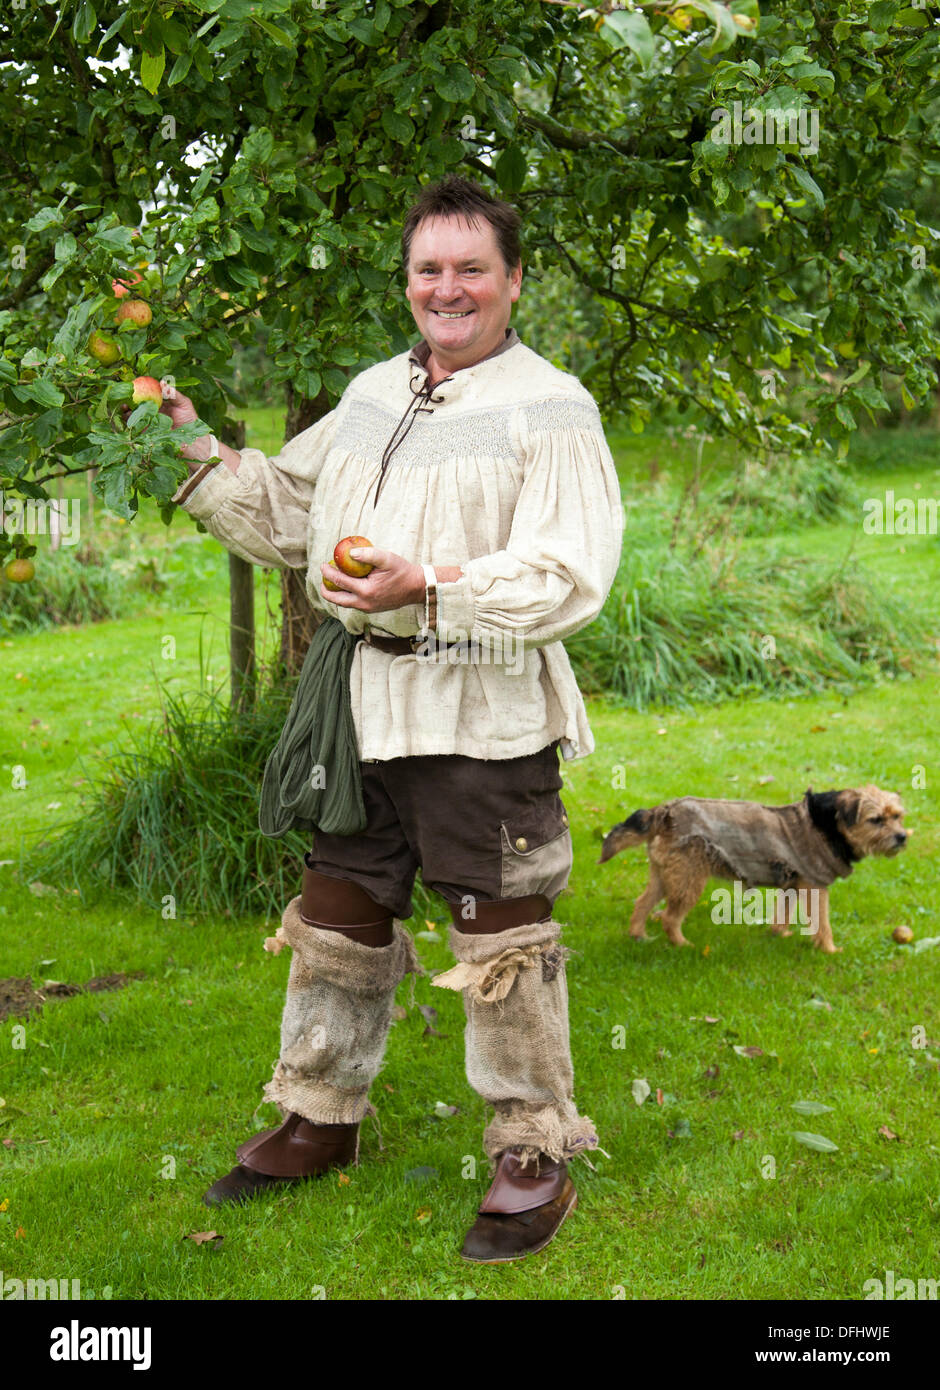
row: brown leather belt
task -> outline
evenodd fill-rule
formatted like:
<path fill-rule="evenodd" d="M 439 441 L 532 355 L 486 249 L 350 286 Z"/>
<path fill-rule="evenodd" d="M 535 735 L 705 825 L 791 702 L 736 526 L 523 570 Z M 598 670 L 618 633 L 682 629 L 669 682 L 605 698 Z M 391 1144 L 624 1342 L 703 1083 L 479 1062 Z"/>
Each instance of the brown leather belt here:
<path fill-rule="evenodd" d="M 417 635 L 409 637 L 382 636 L 367 628 L 356 638 L 381 651 L 397 655 L 415 654 L 419 649 L 426 654 L 432 654 L 436 651 L 457 648 L 465 649 L 468 654 L 478 655 L 480 649 L 479 644 L 468 639 L 447 643 L 439 641 L 433 634 Z"/>

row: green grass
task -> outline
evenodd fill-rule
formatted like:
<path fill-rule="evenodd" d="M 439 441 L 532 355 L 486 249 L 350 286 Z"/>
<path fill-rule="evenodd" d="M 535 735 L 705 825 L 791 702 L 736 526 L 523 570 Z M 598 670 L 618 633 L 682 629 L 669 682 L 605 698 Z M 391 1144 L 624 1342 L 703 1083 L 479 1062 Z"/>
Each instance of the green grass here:
<path fill-rule="evenodd" d="M 486 1182 L 481 1143 L 485 1107 L 464 1078 L 461 999 L 419 980 L 416 999 L 438 1009 L 441 1038 L 427 1037 L 417 1009 L 392 1026 L 385 1066 L 372 1090 L 383 1134 L 364 1122 L 361 1167 L 233 1211 L 207 1211 L 199 1196 L 234 1160 L 234 1144 L 278 1119 L 273 1106 L 255 1110 L 274 1061 L 289 959 L 262 951 L 274 920 L 169 919 L 116 897 L 86 908 L 67 893 L 32 895 L 0 866 L 1 974 L 77 982 L 114 971 L 145 973 L 121 991 L 49 1002 L 16 1049 L 15 1019 L 0 1027 L 0 1160 L 0 1265 L 5 1277 L 80 1278 L 86 1295 L 110 1288 L 114 1298 L 358 1298 L 610 1299 L 621 1286 L 629 1298 L 860 1298 L 869 1277 L 936 1277 L 940 947 L 917 954 L 890 942 L 891 928 L 908 922 L 918 939 L 940 934 L 937 898 L 936 676 L 788 700 L 741 699 L 645 714 L 590 700 L 597 753 L 563 770 L 576 853 L 570 891 L 555 907 L 574 953 L 568 967 L 577 1099 L 609 1155 L 574 1167 L 581 1205 L 546 1252 L 514 1266 L 473 1268 L 456 1253 Z M 670 949 L 659 934 L 643 945 L 625 937 L 630 906 L 646 880 L 639 850 L 597 867 L 598 837 L 632 809 L 687 792 L 783 803 L 815 790 L 872 781 L 900 792 L 915 836 L 895 861 L 865 861 L 831 895 L 838 957 L 822 957 L 805 938 L 774 939 L 766 928 L 714 926 L 704 897 L 684 926 L 695 950 Z M 119 737 L 122 718 L 148 718 L 157 707 L 156 673 L 182 691 L 198 683 L 200 630 L 215 638 L 209 669 L 224 678 L 225 555 L 203 540 L 176 554 L 180 599 L 155 601 L 135 619 L 18 637 L 0 651 L 0 838 L 4 857 L 77 805 L 78 756 Z M 937 583 L 936 540 L 860 537 L 856 545 L 925 608 Z M 832 552 L 849 538 L 843 523 L 816 525 L 789 538 L 795 553 Z M 879 484 L 897 488 L 902 472 L 936 491 L 936 461 L 919 468 L 902 459 L 898 474 L 878 471 Z M 453 964 L 446 946 L 417 942 L 429 973 Z M 825 1134 L 840 1149 L 816 1154 L 792 1139 L 799 1129 Z M 806 1118 L 791 1109 L 795 1100 L 821 1100 L 833 1113 Z M 633 1079 L 645 1077 L 654 1092 L 641 1108 L 630 1096 Z M 225 1236 L 218 1250 L 183 1238 L 209 1229 Z M 177 639 L 176 663 L 161 662 L 160 641 L 169 631 Z M 26 766 L 28 787 L 11 789 L 12 763 Z M 439 1099 L 460 1108 L 446 1121 L 432 1115 Z M 407 1178 L 419 1166 L 438 1170 L 430 1183 Z M 927 788 L 911 786 L 916 766 L 927 766 Z M 764 1056 L 739 1057 L 734 1045 L 758 1045 Z M 467 1155 L 477 1159 L 476 1179 L 465 1177 Z M 930 1045 L 911 1046 L 921 1025 Z"/>

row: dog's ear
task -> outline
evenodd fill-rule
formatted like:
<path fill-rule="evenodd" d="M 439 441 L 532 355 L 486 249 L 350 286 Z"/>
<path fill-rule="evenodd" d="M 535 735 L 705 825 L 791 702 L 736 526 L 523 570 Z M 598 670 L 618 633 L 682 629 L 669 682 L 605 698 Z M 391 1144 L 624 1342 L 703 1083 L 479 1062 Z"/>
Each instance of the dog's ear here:
<path fill-rule="evenodd" d="M 854 826 L 858 820 L 861 798 L 856 790 L 850 789 L 837 793 L 837 809 L 844 824 L 848 827 Z"/>
<path fill-rule="evenodd" d="M 810 816 L 814 825 L 825 833 L 836 830 L 836 814 L 839 809 L 837 802 L 840 792 L 832 791 L 821 793 L 813 793 L 811 788 L 808 788 L 805 797 Z"/>

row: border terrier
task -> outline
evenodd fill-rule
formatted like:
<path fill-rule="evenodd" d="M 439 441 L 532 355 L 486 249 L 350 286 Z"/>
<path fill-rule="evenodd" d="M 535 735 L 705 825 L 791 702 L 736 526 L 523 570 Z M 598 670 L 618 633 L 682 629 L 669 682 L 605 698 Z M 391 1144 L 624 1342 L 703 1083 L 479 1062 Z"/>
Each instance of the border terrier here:
<path fill-rule="evenodd" d="M 700 897 L 709 877 L 729 880 L 746 888 L 777 888 L 770 924 L 775 934 L 789 936 L 794 907 L 811 908 L 805 917 L 817 948 L 828 954 L 843 949 L 834 945 L 828 910 L 828 887 L 837 879 L 850 876 L 855 863 L 869 855 L 896 856 L 912 833 L 901 826 L 904 809 L 898 796 L 870 784 L 857 788 L 815 793 L 809 788 L 801 802 L 772 807 L 748 801 L 681 797 L 647 809 L 639 809 L 605 835 L 598 864 L 603 864 L 624 849 L 646 842 L 650 866 L 650 881 L 636 901 L 630 920 L 630 937 L 647 940 L 646 920 L 665 897 L 666 907 L 659 912 L 668 941 L 676 946 L 692 945 L 682 934 L 682 921 Z"/>

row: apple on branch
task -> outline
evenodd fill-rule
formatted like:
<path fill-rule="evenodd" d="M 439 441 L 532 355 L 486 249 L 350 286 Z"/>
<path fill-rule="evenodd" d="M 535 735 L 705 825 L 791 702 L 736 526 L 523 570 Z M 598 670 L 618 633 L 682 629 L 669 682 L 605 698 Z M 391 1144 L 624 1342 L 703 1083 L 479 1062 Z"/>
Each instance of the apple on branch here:
<path fill-rule="evenodd" d="M 134 405 L 139 405 L 147 401 L 151 401 L 159 407 L 163 401 L 163 393 L 161 383 L 151 376 L 134 377 L 132 398 Z"/>
<path fill-rule="evenodd" d="M 150 306 L 145 301 L 138 299 L 129 299 L 123 301 L 118 309 L 115 319 L 117 326 L 126 321 L 128 321 L 138 327 L 146 327 L 151 323 L 153 315 Z"/>
<path fill-rule="evenodd" d="M 113 365 L 121 357 L 120 349 L 117 343 L 109 336 L 95 331 L 90 336 L 87 346 L 88 352 L 101 364 L 105 366 Z"/>

